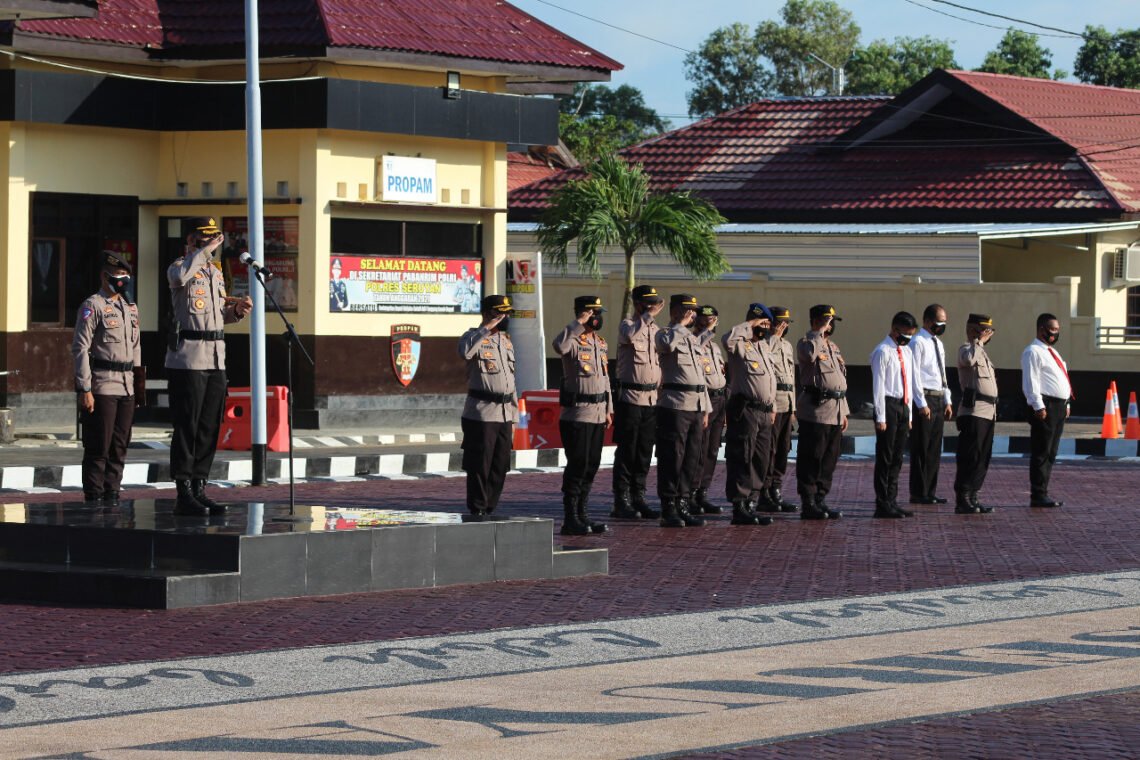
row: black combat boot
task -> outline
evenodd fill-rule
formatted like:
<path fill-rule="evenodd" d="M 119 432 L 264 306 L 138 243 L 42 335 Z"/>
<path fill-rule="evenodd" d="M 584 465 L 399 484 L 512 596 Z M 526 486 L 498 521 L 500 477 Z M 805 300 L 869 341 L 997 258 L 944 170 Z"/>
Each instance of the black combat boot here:
<path fill-rule="evenodd" d="M 102 506 L 103 502 L 103 495 L 99 493 L 84 492 L 84 505 L 90 507 Z"/>
<path fill-rule="evenodd" d="M 685 527 L 686 523 L 679 516 L 677 510 L 676 500 L 663 499 L 660 522 L 660 526 L 664 528 L 680 528 Z"/>
<path fill-rule="evenodd" d="M 677 498 L 677 515 L 684 523 L 686 527 L 701 527 L 705 525 L 705 521 L 702 518 L 692 515 L 689 510 L 689 497 L 686 496 Z"/>
<path fill-rule="evenodd" d="M 578 521 L 582 524 L 587 526 L 590 532 L 595 533 L 602 533 L 607 531 L 608 527 L 605 523 L 589 520 L 588 515 L 589 490 L 578 495 L 577 504 L 577 511 Z"/>
<path fill-rule="evenodd" d="M 193 492 L 190 481 L 186 480 L 175 480 L 177 492 L 176 504 L 173 511 L 175 515 L 192 516 L 207 516 L 210 512 L 209 507 L 196 499 Z"/>
<path fill-rule="evenodd" d="M 718 514 L 722 513 L 722 508 L 708 500 L 707 495 L 708 491 L 705 487 L 695 490 L 694 496 L 690 505 L 690 510 L 693 514 L 697 514 L 695 507 L 699 506 L 701 512 L 705 514 Z"/>
<path fill-rule="evenodd" d="M 732 512 L 731 525 L 759 525 L 759 518 L 753 511 L 749 509 L 749 501 L 741 499 L 737 499 L 732 501 Z"/>
<path fill-rule="evenodd" d="M 117 490 L 105 490 L 102 498 L 102 502 L 105 507 L 120 507 L 120 492 Z"/>
<path fill-rule="evenodd" d="M 637 519 L 639 514 L 632 505 L 629 492 L 615 492 L 614 497 L 614 506 L 610 516 L 619 519 Z"/>
<path fill-rule="evenodd" d="M 956 498 L 955 513 L 960 514 L 978 514 L 980 511 L 973 503 L 970 498 L 970 493 L 956 493 Z"/>
<path fill-rule="evenodd" d="M 196 500 L 207 508 L 210 514 L 224 514 L 227 510 L 227 506 L 216 502 L 206 495 L 205 490 L 206 479 L 193 479 L 191 483 L 193 495 Z"/>
<path fill-rule="evenodd" d="M 874 518 L 897 519 L 906 517 L 901 511 L 893 508 L 889 501 L 881 502 L 877 501 L 875 510 L 873 516 Z"/>
<path fill-rule="evenodd" d="M 778 503 L 773 502 L 767 489 L 761 488 L 758 492 L 754 492 L 750 501 L 753 506 L 753 511 L 760 512 L 779 512 L 779 507 Z"/>
<path fill-rule="evenodd" d="M 792 502 L 784 500 L 780 486 L 775 485 L 768 488 L 768 500 L 779 508 L 779 512 L 792 513 L 799 511 L 799 507 Z"/>
<path fill-rule="evenodd" d="M 564 494 L 564 521 L 560 531 L 560 535 L 588 535 L 590 531 L 589 527 L 579 519 L 578 512 L 578 497 L 567 494 Z"/>
<path fill-rule="evenodd" d="M 635 489 L 632 494 L 632 507 L 642 518 L 649 519 L 655 519 L 661 516 L 661 512 L 651 508 L 646 500 L 646 493 L 644 489 Z"/>
<path fill-rule="evenodd" d="M 969 493 L 968 498 L 971 503 L 979 513 L 993 513 L 993 507 L 991 506 L 984 505 L 980 502 L 976 490 Z"/>
<path fill-rule="evenodd" d="M 818 508 L 815 498 L 806 496 L 802 498 L 802 510 L 799 517 L 803 520 L 824 520 L 828 519 L 828 513 Z"/>
<path fill-rule="evenodd" d="M 823 512 L 827 515 L 828 519 L 838 519 L 842 517 L 842 512 L 837 510 L 833 510 L 830 506 L 826 504 L 824 495 L 820 494 L 817 492 L 815 497 L 816 507 L 818 510 Z"/>

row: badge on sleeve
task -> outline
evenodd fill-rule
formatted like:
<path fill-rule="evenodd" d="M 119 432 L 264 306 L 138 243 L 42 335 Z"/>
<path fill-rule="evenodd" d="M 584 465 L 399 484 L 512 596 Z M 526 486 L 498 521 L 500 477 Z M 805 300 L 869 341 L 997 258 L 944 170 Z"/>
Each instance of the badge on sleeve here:
<path fill-rule="evenodd" d="M 85 321 L 89 319 L 94 313 L 92 309 L 88 306 L 84 306 L 83 311 L 82 309 L 81 319 Z"/>

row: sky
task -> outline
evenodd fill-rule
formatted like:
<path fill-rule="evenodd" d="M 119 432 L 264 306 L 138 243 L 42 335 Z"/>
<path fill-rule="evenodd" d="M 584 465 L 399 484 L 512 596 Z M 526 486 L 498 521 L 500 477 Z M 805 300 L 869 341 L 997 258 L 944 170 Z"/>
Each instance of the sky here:
<path fill-rule="evenodd" d="M 678 127 L 688 123 L 686 93 L 692 86 L 684 77 L 684 50 L 695 50 L 715 29 L 740 21 L 754 28 L 759 21 L 777 19 L 785 0 L 511 0 L 512 4 L 625 65 L 624 69 L 614 74 L 611 85 L 629 84 L 643 91 L 647 104 Z M 951 40 L 958 64 L 965 69 L 976 68 L 997 44 L 1011 23 L 927 0 L 838 0 L 840 6 L 852 12 L 862 31 L 861 41 L 865 44 L 876 39 L 929 36 Z M 1087 25 L 1102 25 L 1110 31 L 1140 28 L 1140 5 L 1134 0 L 955 0 L 958 4 L 1079 33 Z M 1080 41 L 1076 38 L 1043 36 L 1054 33 L 1019 25 L 1024 30 L 1042 33 L 1041 43 L 1053 52 L 1053 67 L 1071 72 Z M 677 47 L 670 47 L 605 25 L 622 27 Z M 970 19 L 976 23 L 954 19 L 928 8 Z"/>

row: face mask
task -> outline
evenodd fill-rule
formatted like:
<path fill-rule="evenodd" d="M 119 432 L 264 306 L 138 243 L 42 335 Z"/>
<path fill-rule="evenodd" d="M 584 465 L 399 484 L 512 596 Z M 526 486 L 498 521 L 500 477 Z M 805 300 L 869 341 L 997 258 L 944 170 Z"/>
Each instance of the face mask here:
<path fill-rule="evenodd" d="M 108 282 L 113 292 L 120 295 L 126 291 L 129 286 L 131 277 L 128 275 L 123 275 L 119 276 L 108 276 Z"/>
<path fill-rule="evenodd" d="M 835 322 L 832 322 L 824 331 L 824 335 L 829 337 L 834 334 L 836 326 Z"/>
<path fill-rule="evenodd" d="M 1047 332 L 1045 336 L 1044 342 L 1049 345 L 1053 345 L 1058 341 L 1060 333 L 1059 331 L 1055 332 Z"/>
<path fill-rule="evenodd" d="M 504 332 L 509 332 L 510 316 L 503 318 L 498 324 L 499 331 Z"/>
<path fill-rule="evenodd" d="M 760 326 L 755 326 L 753 329 L 754 338 L 761 339 L 767 336 L 768 328 Z"/>
<path fill-rule="evenodd" d="M 901 347 L 906 346 L 911 342 L 912 336 L 910 335 L 900 333 L 895 339 L 896 343 Z"/>
<path fill-rule="evenodd" d="M 595 314 L 586 322 L 594 332 L 598 331 L 602 328 L 604 320 L 603 319 L 603 315 Z"/>
<path fill-rule="evenodd" d="M 935 336 L 940 336 L 944 334 L 946 329 L 946 322 L 940 322 L 934 324 L 930 330 L 930 333 Z"/>

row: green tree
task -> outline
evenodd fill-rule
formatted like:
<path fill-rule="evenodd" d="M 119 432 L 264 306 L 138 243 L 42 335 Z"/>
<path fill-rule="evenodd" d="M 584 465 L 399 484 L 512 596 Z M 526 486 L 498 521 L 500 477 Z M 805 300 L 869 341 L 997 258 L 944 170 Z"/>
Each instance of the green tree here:
<path fill-rule="evenodd" d="M 782 23 L 767 20 L 759 24 L 756 31 L 756 46 L 760 53 L 771 61 L 774 70 L 775 88 L 780 94 L 788 96 L 810 96 L 824 94 L 838 94 L 838 82 L 831 67 L 842 70 L 859 44 L 860 30 L 851 13 L 831 0 L 787 0 L 780 12 Z"/>
<path fill-rule="evenodd" d="M 990 51 L 977 71 L 1035 78 L 1062 79 L 1068 75 L 1064 70 L 1056 69 L 1051 72 L 1052 54 L 1050 50 L 1042 46 L 1037 35 L 1014 29 L 1009 29 L 994 50 Z"/>
<path fill-rule="evenodd" d="M 614 88 L 579 83 L 571 96 L 560 98 L 560 137 L 572 152 L 581 162 L 589 162 L 601 155 L 614 152 L 662 133 L 670 128 L 669 122 L 661 118 L 655 110 L 646 105 L 643 94 L 638 88 L 627 85 Z"/>
<path fill-rule="evenodd" d="M 621 314 L 631 312 L 631 293 L 635 280 L 635 255 L 644 247 L 655 255 L 669 255 L 689 274 L 700 280 L 707 280 L 729 271 L 729 266 L 717 244 L 716 227 L 726 221 L 709 202 L 688 192 L 650 192 L 648 176 L 641 165 L 630 165 L 618 155 L 604 155 L 586 167 L 586 177 L 568 182 L 551 195 L 549 206 L 540 217 L 537 238 L 540 249 L 551 264 L 562 271 L 567 269 L 571 244 L 576 243 L 577 270 L 597 278 L 601 276 L 598 256 L 600 249 L 618 247 L 625 255 L 625 289 Z"/>
<path fill-rule="evenodd" d="M 1140 88 L 1140 29 L 1130 30 L 1119 30 L 1112 35 L 1102 26 L 1085 26 L 1085 40 L 1078 52 L 1074 64 L 1075 74 L 1079 81 L 1091 84 L 1125 88 Z"/>
<path fill-rule="evenodd" d="M 685 76 L 695 87 L 687 93 L 689 114 L 693 116 L 709 116 L 756 101 L 773 93 L 773 78 L 762 62 L 756 39 L 749 26 L 739 22 L 715 30 L 701 45 L 699 49 L 686 55 L 684 60 Z"/>
<path fill-rule="evenodd" d="M 884 94 L 889 95 L 898 94 L 918 81 L 935 69 L 953 69 L 958 67 L 950 41 L 923 36 L 918 38 L 898 37 L 892 42 L 878 40 L 856 50 L 848 66 L 848 93 L 858 95 Z"/>

